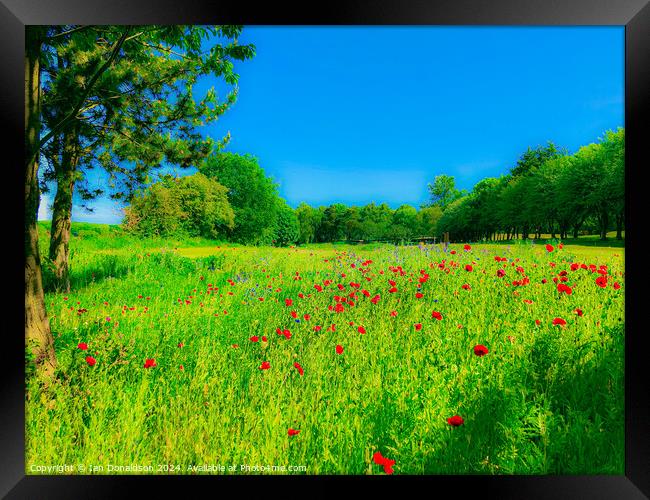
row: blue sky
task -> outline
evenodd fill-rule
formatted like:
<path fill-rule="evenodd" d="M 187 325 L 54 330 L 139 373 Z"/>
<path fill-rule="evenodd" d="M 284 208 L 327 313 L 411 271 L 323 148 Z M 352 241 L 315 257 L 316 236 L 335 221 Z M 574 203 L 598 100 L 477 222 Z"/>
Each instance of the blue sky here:
<path fill-rule="evenodd" d="M 440 174 L 454 175 L 458 187 L 470 190 L 479 179 L 507 173 L 527 146 L 544 145 L 549 139 L 573 152 L 582 145 L 594 142 L 608 129 L 624 126 L 624 27 L 333 27 L 246 26 L 239 42 L 256 44 L 256 57 L 234 65 L 240 76 L 238 101 L 216 123 L 204 128 L 205 133 L 220 139 L 229 130 L 232 138 L 226 150 L 255 155 L 266 172 L 280 184 L 280 194 L 294 208 L 302 201 L 315 206 L 341 202 L 347 204 L 386 203 L 395 208 L 402 204 L 419 205 L 427 200 L 427 184 Z M 117 223 L 121 218 L 118 207 L 108 200 L 98 200 L 94 215 L 75 207 L 72 220 Z M 220 93 L 226 88 L 215 81 L 206 81 L 197 88 L 203 90 L 214 84 Z M 46 208 L 50 200 L 43 197 L 39 218 L 48 218 Z"/>

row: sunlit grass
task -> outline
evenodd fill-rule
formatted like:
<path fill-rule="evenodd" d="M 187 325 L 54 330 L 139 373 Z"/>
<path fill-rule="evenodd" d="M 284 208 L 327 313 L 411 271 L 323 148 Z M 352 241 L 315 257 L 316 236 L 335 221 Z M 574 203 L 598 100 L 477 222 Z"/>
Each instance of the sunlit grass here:
<path fill-rule="evenodd" d="M 32 465 L 68 463 L 105 466 L 114 465 L 150 465 L 159 473 L 190 473 L 186 466 L 209 464 L 235 465 L 238 474 L 242 465 L 307 466 L 300 474 L 384 474 L 383 468 L 371 460 L 376 450 L 395 461 L 395 474 L 624 474 L 623 354 L 624 350 L 624 249 L 567 246 L 549 253 L 539 244 L 473 245 L 469 253 L 461 245 L 416 247 L 324 245 L 282 249 L 252 248 L 213 243 L 187 248 L 173 242 L 157 247 L 141 241 L 101 254 L 90 241 L 77 241 L 73 272 L 82 274 L 70 294 L 46 294 L 59 365 L 59 381 L 51 393 L 42 395 L 35 380 L 28 380 L 26 423 L 28 474 Z M 599 288 L 590 269 L 570 270 L 571 262 L 606 265 L 610 278 L 607 288 Z M 352 281 L 360 284 L 353 306 L 340 313 L 328 310 L 336 295 L 349 297 Z M 552 278 L 565 269 L 574 293 L 560 295 Z M 429 274 L 420 299 L 414 296 L 421 271 Z M 521 266 L 531 283 L 521 286 L 504 285 L 522 277 L 516 267 Z M 458 413 L 465 423 L 452 428 L 446 419 Z M 479 343 L 490 351 L 480 358 L 472 350 Z M 276 328 L 291 330 L 290 340 L 276 333 Z M 567 326 L 552 326 L 554 317 L 565 318 Z M 498 279 L 495 271 L 505 264 L 506 276 Z M 143 368 L 147 358 L 155 359 L 157 367 Z M 389 279 L 396 281 L 397 293 L 389 293 Z M 313 286 L 334 280 L 320 293 Z M 251 336 L 267 337 L 268 342 L 251 342 Z M 440 322 L 430 316 L 433 310 L 443 313 Z M 96 366 L 86 364 L 88 354 L 96 358 Z M 288 436 L 288 428 L 301 430 L 296 436 Z M 297 361 L 305 371 L 302 377 L 294 366 Z M 88 343 L 88 351 L 77 349 L 80 342 Z M 259 368 L 264 360 L 270 363 L 268 371 Z M 447 272 L 437 267 L 444 259 Z M 508 258 L 496 263 L 494 255 Z"/>

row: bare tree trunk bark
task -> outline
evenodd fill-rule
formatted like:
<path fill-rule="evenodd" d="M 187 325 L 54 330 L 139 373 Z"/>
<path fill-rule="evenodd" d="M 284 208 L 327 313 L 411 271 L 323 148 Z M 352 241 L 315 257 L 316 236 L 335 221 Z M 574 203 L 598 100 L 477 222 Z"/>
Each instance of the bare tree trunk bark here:
<path fill-rule="evenodd" d="M 25 33 L 25 156 L 27 160 L 25 164 L 25 332 L 26 348 L 38 370 L 47 380 L 52 378 L 56 365 L 53 338 L 45 307 L 38 242 L 37 220 L 40 195 L 38 181 L 38 154 L 34 154 L 40 139 L 40 68 L 39 63 L 41 44 L 42 27 L 28 26 Z"/>
<path fill-rule="evenodd" d="M 55 288 L 59 291 L 70 292 L 69 267 L 69 246 L 71 226 L 72 199 L 74 188 L 76 166 L 78 161 L 78 144 L 75 130 L 69 130 L 64 133 L 62 161 L 56 175 L 57 181 L 57 189 L 53 207 L 49 256 L 54 265 L 55 281 Z"/>

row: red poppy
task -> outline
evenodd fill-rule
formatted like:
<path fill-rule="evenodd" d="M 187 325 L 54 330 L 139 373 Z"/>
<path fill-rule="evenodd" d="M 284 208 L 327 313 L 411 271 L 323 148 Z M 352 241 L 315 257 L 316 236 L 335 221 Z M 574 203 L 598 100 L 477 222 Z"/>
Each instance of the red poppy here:
<path fill-rule="evenodd" d="M 380 299 L 380 295 L 377 295 L 371 299 L 371 301 L 373 304 L 377 304 L 378 303 Z"/>
<path fill-rule="evenodd" d="M 563 326 L 567 324 L 567 323 L 564 319 L 557 317 L 555 319 L 554 317 L 552 324 L 554 325 L 558 325 Z"/>
<path fill-rule="evenodd" d="M 395 463 L 395 460 L 390 459 L 383 457 L 379 451 L 373 454 L 373 460 L 376 464 L 384 466 L 384 472 L 387 474 L 391 474 L 394 472 L 392 467 Z"/>
<path fill-rule="evenodd" d="M 396 315 L 398 314 L 396 310 L 392 310 L 390 313 L 390 316 L 394 317 L 398 316 Z"/>
<path fill-rule="evenodd" d="M 78 344 L 78 348 L 83 351 L 88 349 L 88 344 L 83 342 Z"/>
<path fill-rule="evenodd" d="M 551 245 L 549 244 L 548 243 L 545 247 L 547 251 L 548 252 L 552 252 L 554 249 L 555 248 Z"/>
<path fill-rule="evenodd" d="M 473 267 L 469 264 L 465 266 L 465 270 L 469 272 L 473 271 Z"/>
<path fill-rule="evenodd" d="M 451 425 L 456 427 L 461 425 L 464 424 L 464 419 L 458 415 L 456 415 L 452 417 L 447 419 L 447 422 Z"/>
<path fill-rule="evenodd" d="M 620 289 L 621 286 L 620 285 L 618 282 L 615 282 L 613 286 L 613 288 L 617 290 Z"/>
<path fill-rule="evenodd" d="M 441 320 L 442 318 L 442 316 L 440 312 L 434 311 L 432 313 L 432 317 L 438 320 Z"/>
<path fill-rule="evenodd" d="M 583 316 L 583 312 L 580 308 L 576 308 L 574 311 L 577 315 L 581 317 Z"/>
<path fill-rule="evenodd" d="M 419 299 L 424 297 L 424 295 L 422 293 L 418 292 L 415 295 L 415 297 Z"/>
<path fill-rule="evenodd" d="M 285 298 L 285 303 L 287 307 L 291 306 L 293 303 L 292 299 L 288 298 L 286 300 Z"/>
<path fill-rule="evenodd" d="M 93 366 L 96 364 L 96 360 L 95 358 L 91 356 L 87 356 L 86 359 L 87 364 L 92 367 Z"/>
<path fill-rule="evenodd" d="M 502 269 L 497 270 L 497 273 L 496 273 L 498 277 L 504 277 L 505 275 L 505 271 Z"/>
<path fill-rule="evenodd" d="M 487 347 L 483 345 L 479 344 L 474 347 L 474 351 L 475 355 L 480 356 L 478 357 L 483 356 L 489 352 Z"/>
<path fill-rule="evenodd" d="M 420 323 L 416 323 L 414 326 L 416 331 L 420 331 L 422 328 L 422 324 Z"/>
<path fill-rule="evenodd" d="M 362 334 L 365 334 L 366 332 L 365 328 L 363 326 L 359 326 L 358 328 L 358 332 Z"/>
<path fill-rule="evenodd" d="M 337 354 L 342 354 L 344 350 L 344 349 L 341 345 L 337 345 L 335 349 Z"/>
<path fill-rule="evenodd" d="M 181 342 L 178 343 L 178 348 L 180 348 L 184 347 L 184 344 Z"/>
<path fill-rule="evenodd" d="M 467 251 L 471 250 L 471 246 L 469 244 L 465 244 L 464 247 L 463 247 L 465 251 Z"/>
<path fill-rule="evenodd" d="M 471 288 L 472 287 L 468 284 L 463 284 L 462 287 L 464 290 L 470 290 Z"/>
<path fill-rule="evenodd" d="M 257 336 L 251 336 L 249 340 L 253 342 L 257 342 L 259 341 L 259 337 Z"/>
<path fill-rule="evenodd" d="M 296 430 L 296 429 L 289 428 L 288 430 L 288 434 L 289 436 L 293 436 L 299 434 L 300 430 Z"/>
<path fill-rule="evenodd" d="M 157 366 L 155 359 L 151 358 L 147 358 L 145 361 L 144 366 L 144 368 L 149 368 Z"/>
<path fill-rule="evenodd" d="M 268 361 L 264 361 L 261 365 L 259 369 L 264 370 L 266 370 L 270 368 L 270 363 Z"/>
<path fill-rule="evenodd" d="M 572 293 L 572 288 L 564 284 L 565 283 L 560 283 L 559 285 L 558 283 L 557 289 L 559 293 L 566 293 L 567 295 L 571 295 Z"/>
<path fill-rule="evenodd" d="M 294 366 L 298 371 L 301 376 L 304 375 L 304 371 L 300 364 L 296 362 L 295 364 L 294 362 Z"/>
<path fill-rule="evenodd" d="M 315 325 L 317 326 L 314 326 L 314 331 L 320 331 L 322 328 L 323 327 L 319 325 Z"/>
<path fill-rule="evenodd" d="M 601 275 L 596 279 L 596 283 L 599 287 L 604 288 L 607 286 L 607 277 L 603 275 Z"/>

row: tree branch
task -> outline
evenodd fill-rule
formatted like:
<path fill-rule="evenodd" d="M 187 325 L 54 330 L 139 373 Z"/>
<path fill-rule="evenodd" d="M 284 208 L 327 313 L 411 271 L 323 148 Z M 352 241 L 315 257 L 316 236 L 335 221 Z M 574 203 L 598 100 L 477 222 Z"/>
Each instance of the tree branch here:
<path fill-rule="evenodd" d="M 37 155 L 42 146 L 46 143 L 70 121 L 76 116 L 88 96 L 94 85 L 102 74 L 103 74 L 114 61 L 129 33 L 131 28 L 127 27 L 125 31 L 115 45 L 109 58 L 97 71 L 93 76 L 77 104 L 70 113 L 57 124 L 51 128 L 47 135 L 40 140 L 37 147 L 26 160 L 28 164 Z"/>

